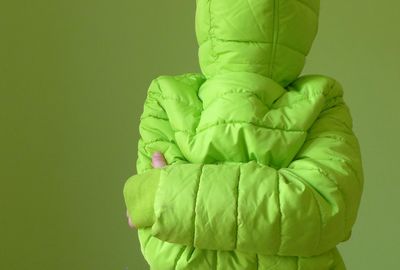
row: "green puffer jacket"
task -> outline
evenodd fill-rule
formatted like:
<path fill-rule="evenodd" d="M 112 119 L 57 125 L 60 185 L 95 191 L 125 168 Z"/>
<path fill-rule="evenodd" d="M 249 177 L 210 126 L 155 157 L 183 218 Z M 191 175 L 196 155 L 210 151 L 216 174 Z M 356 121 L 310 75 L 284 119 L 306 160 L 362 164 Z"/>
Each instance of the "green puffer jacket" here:
<path fill-rule="evenodd" d="M 172 76 L 160 76 L 150 84 L 139 128 L 141 136 L 138 145 L 137 174 L 127 180 L 124 187 L 124 196 L 129 215 L 137 226 L 142 252 L 152 270 L 192 269 L 242 270 L 344 270 L 345 266 L 337 248 L 338 244 L 349 239 L 356 219 L 363 189 L 364 178 L 359 142 L 353 131 L 352 117 L 343 97 L 343 90 L 340 84 L 332 78 L 320 75 L 299 76 L 318 29 L 319 0 L 197 0 L 196 33 L 199 44 L 199 56 L 202 73 L 190 73 Z M 157 150 L 165 155 L 168 165 L 162 168 L 152 169 L 151 156 Z"/>

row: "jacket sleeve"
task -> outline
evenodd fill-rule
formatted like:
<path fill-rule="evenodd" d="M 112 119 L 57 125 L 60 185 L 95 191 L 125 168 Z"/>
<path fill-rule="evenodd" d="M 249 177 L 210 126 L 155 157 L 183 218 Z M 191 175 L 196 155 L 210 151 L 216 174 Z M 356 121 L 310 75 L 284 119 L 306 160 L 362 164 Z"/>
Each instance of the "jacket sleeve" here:
<path fill-rule="evenodd" d="M 188 163 L 176 144 L 174 138 L 174 133 L 169 122 L 168 116 L 159 103 L 159 99 L 163 98 L 159 82 L 160 77 L 153 80 L 149 87 L 147 97 L 144 103 L 144 107 L 143 112 L 140 118 L 140 122 L 139 127 L 140 137 L 138 141 L 138 155 L 136 165 L 137 174 L 141 174 L 152 169 L 151 160 L 152 154 L 156 151 L 162 152 L 169 164 L 173 164 Z"/>
<path fill-rule="evenodd" d="M 161 105 L 160 100 L 166 98 L 163 93 L 161 87 L 161 81 L 167 86 L 173 84 L 170 82 L 182 81 L 182 86 L 188 88 L 192 91 L 196 92 L 203 79 L 200 74 L 192 73 L 175 76 L 161 76 L 153 80 L 150 85 L 147 92 L 147 97 L 144 103 L 143 113 L 140 118 L 139 130 L 140 136 L 138 143 L 138 154 L 136 164 L 136 174 L 127 179 L 124 186 L 123 193 L 126 207 L 129 215 L 135 225 L 138 229 L 151 226 L 154 222 L 154 199 L 156 191 L 159 185 L 160 175 L 159 169 L 153 169 L 151 162 L 151 157 L 155 151 L 159 151 L 163 153 L 169 165 L 183 164 L 188 162 L 175 142 L 173 130 L 170 124 L 167 114 Z"/>
<path fill-rule="evenodd" d="M 212 250 L 232 250 L 269 255 L 296 256 L 311 256 L 320 254 L 349 239 L 353 225 L 356 219 L 363 188 L 363 173 L 360 149 L 358 141 L 352 130 L 352 119 L 348 108 L 341 98 L 336 98 L 335 104 L 323 110 L 308 132 L 307 138 L 297 155 L 287 167 L 278 169 L 252 161 L 244 163 L 204 164 L 176 164 L 162 168 L 156 177 L 160 177 L 159 187 L 155 199 L 155 222 L 152 226 L 152 234 L 162 240 Z"/>
<path fill-rule="evenodd" d="M 180 150 L 174 141 L 174 135 L 166 113 L 158 101 L 163 98 L 159 80 L 162 76 L 152 81 L 148 89 L 143 111 L 141 115 L 139 127 L 140 137 L 138 143 L 138 154 L 136 164 L 136 169 L 137 173 L 129 178 L 125 183 L 123 190 L 123 195 L 128 213 L 137 228 L 141 228 L 151 226 L 154 222 L 154 199 L 156 191 L 159 185 L 159 169 L 153 169 L 151 163 L 151 157 L 155 151 L 159 151 L 163 153 L 169 165 L 174 164 L 182 164 L 187 162 Z"/>

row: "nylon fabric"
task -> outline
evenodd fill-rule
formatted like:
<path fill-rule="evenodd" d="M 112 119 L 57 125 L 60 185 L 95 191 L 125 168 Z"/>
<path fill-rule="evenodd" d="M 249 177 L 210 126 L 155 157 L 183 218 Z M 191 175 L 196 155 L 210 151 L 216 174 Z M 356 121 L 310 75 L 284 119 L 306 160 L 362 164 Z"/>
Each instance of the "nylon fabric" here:
<path fill-rule="evenodd" d="M 340 243 L 349 240 L 356 220 L 363 190 L 364 180 L 360 144 L 353 130 L 353 122 L 350 110 L 345 101 L 343 86 L 336 80 L 328 76 L 313 74 L 299 76 L 318 29 L 319 0 L 196 0 L 196 35 L 199 45 L 199 60 L 202 73 L 192 73 L 159 76 L 151 82 L 140 120 L 136 174 L 128 179 L 124 187 L 124 197 L 128 212 L 137 215 L 140 208 L 149 209 L 140 199 L 139 188 L 154 188 L 154 218 L 151 225 L 139 226 L 138 233 L 142 252 L 151 269 L 158 270 L 176 269 L 323 270 L 346 270 L 345 265 L 337 248 Z M 165 168 L 153 169 L 151 165 L 151 155 L 157 151 L 163 152 L 168 164 Z"/>

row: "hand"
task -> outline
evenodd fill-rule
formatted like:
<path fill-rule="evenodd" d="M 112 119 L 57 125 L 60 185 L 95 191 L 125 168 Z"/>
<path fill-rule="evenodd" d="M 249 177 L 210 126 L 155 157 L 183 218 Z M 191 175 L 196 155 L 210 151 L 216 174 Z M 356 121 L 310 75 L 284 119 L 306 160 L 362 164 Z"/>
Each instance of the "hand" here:
<path fill-rule="evenodd" d="M 167 165 L 165 158 L 161 152 L 155 152 L 152 157 L 152 164 L 153 168 L 161 168 Z M 133 228 L 137 228 L 132 221 L 128 214 L 128 210 L 126 213 L 128 220 L 129 227 Z"/>

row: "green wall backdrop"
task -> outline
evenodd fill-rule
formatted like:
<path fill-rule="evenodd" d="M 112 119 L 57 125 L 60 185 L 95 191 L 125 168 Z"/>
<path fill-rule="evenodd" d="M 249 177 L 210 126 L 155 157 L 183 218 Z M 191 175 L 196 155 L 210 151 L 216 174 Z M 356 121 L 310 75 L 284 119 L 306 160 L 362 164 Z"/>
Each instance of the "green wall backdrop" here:
<path fill-rule="evenodd" d="M 141 254 L 135 231 L 127 226 L 122 191 L 124 181 L 135 172 L 136 151 L 138 136 L 138 120 L 149 83 L 156 76 L 199 71 L 194 26 L 195 1 L 59 0 L 0 0 L 0 269 L 67 270 L 134 270 L 148 269 Z M 349 270 L 398 269 L 399 215 L 400 200 L 396 196 L 400 187 L 399 158 L 400 116 L 397 105 L 400 98 L 400 32 L 399 1 L 346 0 L 322 1 L 319 33 L 308 59 L 304 73 L 321 73 L 337 78 L 344 86 L 345 98 L 352 112 L 355 131 L 361 143 L 365 174 L 365 189 L 357 223 L 354 227 L 351 240 L 339 246 Z"/>

